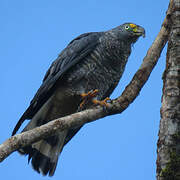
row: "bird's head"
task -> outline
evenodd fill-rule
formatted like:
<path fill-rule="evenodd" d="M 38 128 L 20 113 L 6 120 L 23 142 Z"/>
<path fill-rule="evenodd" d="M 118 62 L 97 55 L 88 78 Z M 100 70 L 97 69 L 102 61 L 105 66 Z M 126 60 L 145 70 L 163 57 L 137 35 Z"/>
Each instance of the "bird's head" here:
<path fill-rule="evenodd" d="M 112 28 L 112 32 L 114 32 L 119 39 L 123 40 L 127 40 L 131 42 L 131 43 L 135 43 L 140 36 L 146 37 L 145 36 L 145 29 L 142 27 L 133 23 L 125 23 L 121 25 L 113 29 Z"/>

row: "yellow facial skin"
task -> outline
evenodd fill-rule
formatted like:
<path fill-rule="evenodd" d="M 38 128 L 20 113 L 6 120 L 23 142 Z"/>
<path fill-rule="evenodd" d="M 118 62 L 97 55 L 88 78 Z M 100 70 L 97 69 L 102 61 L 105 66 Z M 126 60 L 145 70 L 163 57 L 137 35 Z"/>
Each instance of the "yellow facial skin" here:
<path fill-rule="evenodd" d="M 138 27 L 134 24 L 130 24 L 130 27 L 134 29 L 134 28 Z"/>
<path fill-rule="evenodd" d="M 137 32 L 137 26 L 134 24 L 130 24 L 130 27 L 134 30 L 132 31 Z"/>

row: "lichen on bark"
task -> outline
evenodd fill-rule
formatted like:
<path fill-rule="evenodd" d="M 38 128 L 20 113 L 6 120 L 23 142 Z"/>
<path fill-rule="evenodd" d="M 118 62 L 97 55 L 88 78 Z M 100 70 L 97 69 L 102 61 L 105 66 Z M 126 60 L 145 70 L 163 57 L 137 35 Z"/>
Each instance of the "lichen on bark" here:
<path fill-rule="evenodd" d="M 158 152 L 157 159 L 157 180 L 180 180 L 180 0 L 171 0 L 172 4 L 172 11 L 170 16 L 171 22 L 171 29 L 169 34 L 167 54 L 166 63 L 166 67 L 165 71 L 163 75 L 163 93 L 162 98 L 161 117 L 159 134 L 158 145 L 157 154 Z"/>
<path fill-rule="evenodd" d="M 168 162 L 166 163 L 166 167 L 162 169 L 160 173 L 160 177 L 164 179 L 162 180 L 180 180 L 180 173 L 179 169 L 180 165 L 180 156 L 179 151 L 178 153 L 176 149 L 172 149 L 170 153 L 169 151 L 170 158 Z"/>

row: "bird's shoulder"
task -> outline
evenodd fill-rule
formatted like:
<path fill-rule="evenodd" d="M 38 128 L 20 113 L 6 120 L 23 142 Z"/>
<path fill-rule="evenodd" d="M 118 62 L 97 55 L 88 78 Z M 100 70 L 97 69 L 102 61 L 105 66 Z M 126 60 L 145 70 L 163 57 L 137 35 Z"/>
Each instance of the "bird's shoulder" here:
<path fill-rule="evenodd" d="M 89 32 L 87 33 L 81 34 L 71 41 L 70 42 L 67 46 L 59 55 L 55 61 L 53 61 L 51 65 L 47 71 L 43 79 L 43 83 L 44 82 L 53 76 L 54 76 L 58 73 L 62 73 L 62 74 L 68 69 L 78 62 L 79 62 L 79 60 L 83 58 L 88 54 L 96 47 L 99 42 L 100 37 L 105 33 L 101 32 Z"/>

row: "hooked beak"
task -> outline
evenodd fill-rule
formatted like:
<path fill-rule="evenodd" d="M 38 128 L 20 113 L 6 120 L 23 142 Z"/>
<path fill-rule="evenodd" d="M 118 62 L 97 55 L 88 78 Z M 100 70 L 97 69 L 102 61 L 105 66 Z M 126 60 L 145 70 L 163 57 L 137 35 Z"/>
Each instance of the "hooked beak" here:
<path fill-rule="evenodd" d="M 133 30 L 136 35 L 139 36 L 143 36 L 144 39 L 145 36 L 145 29 L 144 28 L 140 26 L 136 26 Z"/>

